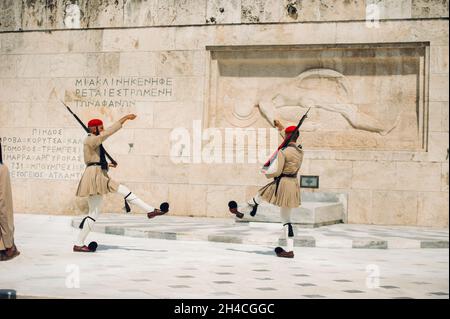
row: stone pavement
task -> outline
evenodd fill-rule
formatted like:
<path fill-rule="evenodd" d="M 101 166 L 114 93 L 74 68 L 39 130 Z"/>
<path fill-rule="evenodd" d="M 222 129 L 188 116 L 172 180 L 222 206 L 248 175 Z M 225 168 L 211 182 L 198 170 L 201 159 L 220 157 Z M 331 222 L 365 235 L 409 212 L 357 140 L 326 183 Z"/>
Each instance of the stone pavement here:
<path fill-rule="evenodd" d="M 205 241 L 166 240 L 118 236 L 93 232 L 88 239 L 100 242 L 99 250 L 92 254 L 72 253 L 71 248 L 78 231 L 71 226 L 72 216 L 23 215 L 17 214 L 16 219 L 16 242 L 22 253 L 17 259 L 0 263 L 0 289 L 15 289 L 19 297 L 83 298 L 253 298 L 449 298 L 449 253 L 447 249 L 374 249 L 320 248 L 299 247 L 295 249 L 296 259 L 279 259 L 273 255 L 273 246 L 221 243 Z M 168 221 L 161 218 L 154 225 Z"/>
<path fill-rule="evenodd" d="M 232 219 L 206 218 L 197 218 L 170 216 L 162 216 L 149 220 L 143 215 L 105 214 L 100 217 L 95 225 L 94 231 L 110 234 L 142 238 L 151 238 L 188 241 L 193 240 L 229 243 L 263 245 L 274 246 L 283 245 L 281 223 L 237 223 Z M 298 228 L 296 230 L 295 247 L 348 248 L 365 248 L 376 249 L 399 248 L 449 248 L 449 230 L 418 227 L 338 224 L 316 228 Z M 72 223 L 73 227 L 78 227 L 82 218 L 77 216 Z"/>

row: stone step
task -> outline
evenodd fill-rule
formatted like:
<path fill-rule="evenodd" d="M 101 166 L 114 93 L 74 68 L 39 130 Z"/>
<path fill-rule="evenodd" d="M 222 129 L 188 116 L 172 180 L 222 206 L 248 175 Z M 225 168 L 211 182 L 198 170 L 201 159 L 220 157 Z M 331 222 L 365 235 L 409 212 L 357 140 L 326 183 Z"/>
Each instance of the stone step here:
<path fill-rule="evenodd" d="M 343 215 L 344 207 L 342 203 L 330 202 L 304 202 L 301 207 L 293 209 L 292 212 L 291 219 L 292 223 L 302 227 L 312 228 L 342 223 L 343 221 Z M 236 217 L 236 222 L 257 222 L 274 223 L 278 224 L 280 217 L 279 208 L 272 205 L 262 204 L 258 206 L 257 214 L 253 217 L 247 214 L 245 214 L 244 218 L 240 219 Z"/>

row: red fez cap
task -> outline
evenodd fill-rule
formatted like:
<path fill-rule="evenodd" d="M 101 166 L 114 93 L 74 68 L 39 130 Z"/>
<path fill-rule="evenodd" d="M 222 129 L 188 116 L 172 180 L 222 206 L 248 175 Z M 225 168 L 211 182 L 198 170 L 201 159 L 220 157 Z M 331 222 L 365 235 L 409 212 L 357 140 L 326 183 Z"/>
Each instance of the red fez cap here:
<path fill-rule="evenodd" d="M 297 130 L 297 127 L 295 126 L 290 126 L 286 128 L 285 131 L 286 134 L 292 133 Z"/>
<path fill-rule="evenodd" d="M 98 119 L 93 119 L 88 122 L 88 127 L 91 127 L 102 126 L 103 124 L 102 120 Z"/>

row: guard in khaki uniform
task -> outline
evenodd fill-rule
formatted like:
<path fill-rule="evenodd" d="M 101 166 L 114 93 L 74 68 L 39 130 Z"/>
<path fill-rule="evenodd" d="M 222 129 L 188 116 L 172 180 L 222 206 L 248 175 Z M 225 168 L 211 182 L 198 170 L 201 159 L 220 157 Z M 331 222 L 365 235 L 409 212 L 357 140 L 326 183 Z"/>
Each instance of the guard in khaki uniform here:
<path fill-rule="evenodd" d="M 13 207 L 12 194 L 9 170 L 3 163 L 2 158 L 2 151 L 1 140 L 0 142 L 0 261 L 4 261 L 9 260 L 19 255 L 20 253 L 17 249 L 14 243 L 14 230 Z"/>
<path fill-rule="evenodd" d="M 134 120 L 137 115 L 129 114 L 121 119 L 110 127 L 106 129 L 103 128 L 103 122 L 98 119 L 89 120 L 88 127 L 90 132 L 84 142 L 84 159 L 86 168 L 77 189 L 76 196 L 81 197 L 88 197 L 89 213 L 82 221 L 79 227 L 81 230 L 76 243 L 72 250 L 76 252 L 92 252 L 96 250 L 97 246 L 95 241 L 88 246 L 85 245 L 85 241 L 95 222 L 100 213 L 100 209 L 104 195 L 110 193 L 120 193 L 125 199 L 126 206 L 130 203 L 139 207 L 147 212 L 147 217 L 152 218 L 156 216 L 162 215 L 168 212 L 168 204 L 164 203 L 159 207 L 162 209 L 156 209 L 140 199 L 126 187 L 118 183 L 110 178 L 107 173 L 109 167 L 115 167 L 115 164 L 108 164 L 102 144 L 106 139 L 121 129 L 123 124 L 128 120 Z"/>
<path fill-rule="evenodd" d="M 278 157 L 278 163 L 276 171 L 272 174 L 267 174 L 266 177 L 274 180 L 259 190 L 256 196 L 249 201 L 239 206 L 242 207 L 241 211 L 238 210 L 238 204 L 234 201 L 230 201 L 229 206 L 230 212 L 241 218 L 245 215 L 241 212 L 248 212 L 251 216 L 255 216 L 259 204 L 265 201 L 276 206 L 280 207 L 280 214 L 283 225 L 287 243 L 287 251 L 280 247 L 276 247 L 275 251 L 278 257 L 293 258 L 294 236 L 293 228 L 291 222 L 291 217 L 292 209 L 300 206 L 301 202 L 300 193 L 300 186 L 297 176 L 303 160 L 303 152 L 301 146 L 296 143 L 299 136 L 299 132 L 295 126 L 290 126 L 283 131 L 283 126 L 276 120 L 275 124 L 282 133 L 285 139 L 291 138 L 291 142 L 285 147 L 279 150 Z"/>

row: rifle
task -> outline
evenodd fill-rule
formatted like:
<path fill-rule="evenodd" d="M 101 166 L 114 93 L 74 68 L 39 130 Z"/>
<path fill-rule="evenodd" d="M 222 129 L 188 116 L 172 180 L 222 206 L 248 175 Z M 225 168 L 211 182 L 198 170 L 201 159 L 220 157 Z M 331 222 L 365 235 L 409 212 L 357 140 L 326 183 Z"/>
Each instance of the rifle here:
<path fill-rule="evenodd" d="M 288 145 L 291 141 L 294 134 L 291 134 L 289 138 L 284 140 L 282 143 L 278 148 L 272 155 L 269 159 L 264 165 L 263 168 L 268 167 L 276 157 L 278 153 L 278 151 Z M 297 132 L 307 117 L 307 115 L 311 108 L 308 108 L 307 112 L 303 115 L 296 127 L 296 130 Z"/>
<path fill-rule="evenodd" d="M 87 133 L 90 133 L 89 129 L 80 119 L 70 108 L 69 106 L 65 104 L 61 99 L 60 101 L 74 117 Z M 105 155 L 110 161 L 113 165 L 117 165 L 118 163 L 104 150 L 103 145 L 100 145 L 101 149 L 102 147 L 105 154 Z"/>

